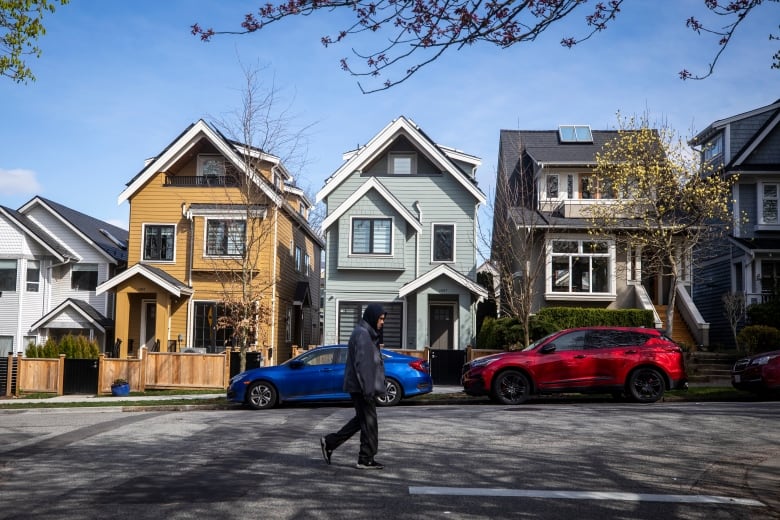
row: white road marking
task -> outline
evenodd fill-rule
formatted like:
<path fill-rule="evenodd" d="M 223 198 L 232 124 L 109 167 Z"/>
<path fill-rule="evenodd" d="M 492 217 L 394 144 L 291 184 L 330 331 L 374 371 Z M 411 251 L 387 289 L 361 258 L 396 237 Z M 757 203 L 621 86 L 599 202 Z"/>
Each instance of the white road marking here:
<path fill-rule="evenodd" d="M 690 503 L 707 504 L 727 504 L 748 506 L 765 507 L 763 503 L 756 500 L 722 496 L 704 495 L 673 495 L 615 492 L 552 490 L 519 490 L 499 488 L 474 488 L 409 486 L 409 493 L 413 495 L 484 496 L 536 498 L 551 498 L 585 500 L 602 500 L 648 502 Z"/>

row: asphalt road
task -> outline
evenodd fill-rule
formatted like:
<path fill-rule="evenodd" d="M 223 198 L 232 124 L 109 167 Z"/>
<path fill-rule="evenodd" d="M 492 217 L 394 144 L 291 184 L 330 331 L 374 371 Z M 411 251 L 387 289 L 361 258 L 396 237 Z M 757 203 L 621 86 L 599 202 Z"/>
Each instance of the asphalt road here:
<path fill-rule="evenodd" d="M 436 519 L 530 518 L 535 519 L 779 519 L 780 511 L 780 403 L 660 403 L 641 405 L 607 402 L 533 403 L 514 407 L 485 404 L 399 406 L 380 409 L 380 460 L 388 466 L 382 471 L 356 470 L 357 437 L 336 452 L 330 466 L 320 456 L 318 437 L 341 426 L 353 413 L 349 406 L 289 407 L 259 412 L 245 410 L 147 411 L 122 412 L 117 409 L 0 410 L 0 519 L 42 518 L 73 519 L 220 518 L 331 519 L 337 518 Z"/>

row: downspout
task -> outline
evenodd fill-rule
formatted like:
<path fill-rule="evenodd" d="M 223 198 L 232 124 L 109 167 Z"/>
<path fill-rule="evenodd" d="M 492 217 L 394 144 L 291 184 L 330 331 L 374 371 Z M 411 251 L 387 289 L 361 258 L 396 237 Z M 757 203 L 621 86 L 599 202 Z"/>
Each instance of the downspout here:
<path fill-rule="evenodd" d="M 188 251 L 187 266 L 187 285 L 192 288 L 192 269 L 194 250 L 194 221 L 190 209 L 186 208 L 186 202 L 182 202 L 182 216 L 189 222 L 188 243 L 187 247 Z M 193 300 L 189 296 L 187 307 L 185 330 L 186 334 L 185 345 L 193 346 L 191 332 L 193 329 Z M 177 343 L 177 349 L 179 347 Z"/>
<path fill-rule="evenodd" d="M 415 233 L 415 272 L 414 277 L 416 280 L 419 276 L 419 247 L 420 233 Z M 417 200 L 413 203 L 413 207 L 417 210 L 418 214 L 418 220 L 422 226 L 422 211 L 420 202 Z"/>
<path fill-rule="evenodd" d="M 271 335 L 272 340 L 271 345 L 274 353 L 278 356 L 278 349 L 276 347 L 277 303 L 276 299 L 277 289 L 277 283 L 276 279 L 278 258 L 278 249 L 279 245 L 278 236 L 278 215 L 279 207 L 275 205 L 274 216 L 274 246 L 273 251 L 274 257 L 272 275 L 272 312 Z"/>

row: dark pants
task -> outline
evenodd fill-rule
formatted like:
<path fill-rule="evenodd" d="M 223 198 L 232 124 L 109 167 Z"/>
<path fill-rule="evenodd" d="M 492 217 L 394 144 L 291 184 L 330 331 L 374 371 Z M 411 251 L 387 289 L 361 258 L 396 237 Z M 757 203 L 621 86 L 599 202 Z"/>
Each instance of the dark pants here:
<path fill-rule="evenodd" d="M 365 462 L 372 461 L 378 450 L 378 425 L 375 400 L 371 399 L 365 400 L 361 393 L 350 393 L 357 414 L 341 428 L 338 432 L 329 434 L 325 437 L 327 449 L 334 450 L 353 436 L 356 432 L 360 431 L 360 448 L 358 462 Z"/>

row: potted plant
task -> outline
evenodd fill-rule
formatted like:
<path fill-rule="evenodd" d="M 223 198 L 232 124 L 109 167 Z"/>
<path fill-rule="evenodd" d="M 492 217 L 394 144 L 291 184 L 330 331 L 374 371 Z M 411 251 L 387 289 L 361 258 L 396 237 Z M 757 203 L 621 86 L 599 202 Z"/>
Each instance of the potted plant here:
<path fill-rule="evenodd" d="M 117 378 L 112 382 L 111 387 L 111 392 L 113 396 L 125 396 L 129 395 L 130 389 L 129 383 L 126 379 L 122 378 Z"/>

